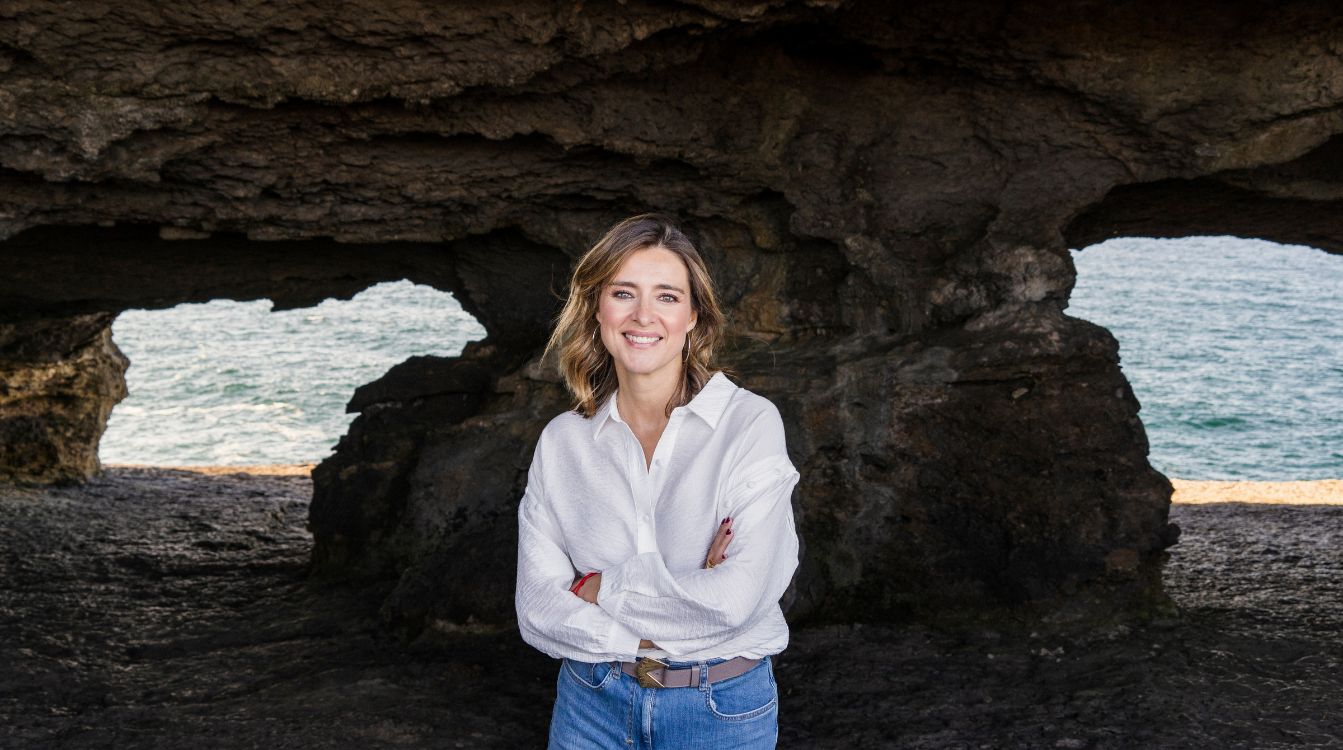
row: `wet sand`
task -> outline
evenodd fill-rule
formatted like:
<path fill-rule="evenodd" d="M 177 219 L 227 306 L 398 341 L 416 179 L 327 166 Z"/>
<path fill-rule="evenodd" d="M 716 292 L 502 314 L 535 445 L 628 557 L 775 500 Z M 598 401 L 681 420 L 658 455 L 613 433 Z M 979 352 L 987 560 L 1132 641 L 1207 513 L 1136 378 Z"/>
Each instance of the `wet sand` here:
<path fill-rule="evenodd" d="M 0 748 L 286 748 L 543 747 L 557 664 L 523 645 L 512 629 L 444 628 L 407 643 L 382 629 L 373 603 L 380 593 L 307 578 L 308 535 L 304 529 L 310 486 L 305 469 L 223 467 L 202 471 L 117 466 L 84 487 L 0 490 L 0 708 Z M 1311 503 L 1176 502 L 1171 516 L 1184 530 L 1165 573 L 1180 615 L 1141 626 L 1116 626 L 1068 636 L 977 630 L 954 633 L 870 624 L 794 630 L 791 646 L 776 661 L 781 690 L 781 748 L 1220 748 L 1343 747 L 1343 505 L 1323 503 L 1336 487 L 1298 488 Z"/>

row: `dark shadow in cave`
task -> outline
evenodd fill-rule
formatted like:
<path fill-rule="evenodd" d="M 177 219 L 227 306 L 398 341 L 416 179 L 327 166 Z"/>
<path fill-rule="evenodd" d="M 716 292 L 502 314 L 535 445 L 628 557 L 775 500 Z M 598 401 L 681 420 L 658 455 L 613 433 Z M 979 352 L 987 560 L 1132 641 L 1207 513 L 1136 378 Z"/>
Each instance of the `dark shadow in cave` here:
<path fill-rule="evenodd" d="M 1291 161 L 1247 170 L 1229 171 L 1198 179 L 1175 179 L 1115 187 L 1099 202 L 1073 219 L 1062 232 L 1068 249 L 1084 248 L 1115 237 L 1167 238 L 1201 236 L 1232 236 L 1263 239 L 1284 244 L 1308 245 L 1335 254 L 1343 254 L 1343 205 L 1334 182 L 1343 170 L 1343 136 L 1335 136 L 1311 151 Z"/>

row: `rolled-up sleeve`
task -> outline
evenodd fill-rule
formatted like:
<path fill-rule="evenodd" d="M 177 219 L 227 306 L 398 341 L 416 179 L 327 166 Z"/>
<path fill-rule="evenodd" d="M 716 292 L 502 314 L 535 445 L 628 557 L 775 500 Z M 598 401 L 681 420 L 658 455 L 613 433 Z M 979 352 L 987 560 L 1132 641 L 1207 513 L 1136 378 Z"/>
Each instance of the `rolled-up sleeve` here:
<path fill-rule="evenodd" d="M 782 424 L 775 425 L 778 451 L 752 461 L 735 475 L 723 509 L 733 520 L 733 536 L 728 559 L 711 569 L 697 569 L 673 576 L 658 552 L 638 554 L 603 572 L 597 603 L 614 620 L 671 653 L 687 653 L 728 640 L 752 626 L 758 618 L 775 606 L 786 590 L 797 567 L 799 547 L 790 498 L 799 476 L 782 449 Z"/>
<path fill-rule="evenodd" d="M 569 591 L 574 575 L 573 564 L 564 550 L 558 525 L 545 502 L 538 464 L 541 452 L 539 446 L 529 474 L 528 486 L 519 505 L 518 518 L 518 554 L 515 606 L 520 631 L 523 641 L 554 658 L 570 658 L 588 661 L 615 660 L 632 661 L 637 653 L 640 637 L 599 607 L 585 601 Z"/>

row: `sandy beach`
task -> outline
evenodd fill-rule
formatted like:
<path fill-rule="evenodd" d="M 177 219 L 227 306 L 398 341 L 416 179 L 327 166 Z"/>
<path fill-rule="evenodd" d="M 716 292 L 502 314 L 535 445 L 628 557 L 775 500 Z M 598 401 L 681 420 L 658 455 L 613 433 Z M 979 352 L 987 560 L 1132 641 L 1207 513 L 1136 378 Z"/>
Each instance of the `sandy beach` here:
<path fill-rule="evenodd" d="M 1174 490 L 1171 502 L 1181 504 L 1196 504 L 1226 502 L 1272 504 L 1332 505 L 1343 504 L 1343 479 L 1271 482 L 1265 481 L 1220 481 L 1172 479 Z M 209 476 L 222 476 L 238 474 L 297 477 L 310 475 L 315 463 L 224 466 L 153 466 L 133 464 L 107 464 L 106 469 L 159 469 L 191 472 Z"/>
<path fill-rule="evenodd" d="M 1330 480 L 1271 482 L 1255 481 L 1200 481 L 1171 479 L 1175 490 L 1171 502 L 1179 504 L 1197 504 L 1227 502 L 1284 505 L 1343 505 L 1343 480 L 1334 479 Z"/>
<path fill-rule="evenodd" d="M 232 465 L 155 465 L 133 464 L 105 464 L 104 469 L 113 470 L 120 469 L 143 470 L 165 470 L 189 472 L 210 476 L 226 476 L 236 474 L 279 477 L 309 477 L 316 463 L 299 463 L 295 464 Z"/>

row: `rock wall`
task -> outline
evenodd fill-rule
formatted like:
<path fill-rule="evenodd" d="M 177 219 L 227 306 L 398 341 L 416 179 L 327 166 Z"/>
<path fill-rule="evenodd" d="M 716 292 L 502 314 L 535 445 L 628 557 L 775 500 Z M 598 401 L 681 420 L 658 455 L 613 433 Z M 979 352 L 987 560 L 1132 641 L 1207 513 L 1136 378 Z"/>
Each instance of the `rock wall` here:
<path fill-rule="evenodd" d="M 290 5 L 13 2 L 0 6 L 0 322 L 37 338 L 48 321 L 216 296 L 269 297 L 290 306 L 346 295 L 383 278 L 412 278 L 453 291 L 490 334 L 455 360 L 414 358 L 356 392 L 349 408 L 360 414 L 333 456 L 319 465 L 311 520 L 319 572 L 395 578 L 386 615 L 409 625 L 510 616 L 516 503 L 537 432 L 566 402 L 556 380 L 535 362 L 568 262 L 615 220 L 650 207 L 679 214 L 715 269 L 736 333 L 728 358 L 745 384 L 779 404 L 803 479 L 794 498 L 805 557 L 787 603 L 793 621 L 966 616 L 1026 607 L 1062 617 L 1094 617 L 1161 607 L 1160 565 L 1178 530 L 1166 522 L 1170 484 L 1150 467 L 1137 403 L 1120 370 L 1116 341 L 1103 329 L 1065 314 L 1075 274 L 1067 249 L 1117 234 L 1239 233 L 1340 248 L 1335 224 L 1343 66 L 1334 52 L 1342 23 L 1318 3 L 951 2 L 919 9 L 834 0 L 734 3 L 438 4 L 350 2 L 330 9 Z M 115 393 L 119 375 L 103 367 L 102 392 Z"/>
<path fill-rule="evenodd" d="M 51 483 L 82 481 L 98 469 L 98 444 L 113 406 L 127 395 L 123 376 L 129 362 L 111 340 L 111 315 L 104 312 L 60 318 L 48 318 L 0 324 L 0 482 Z"/>

